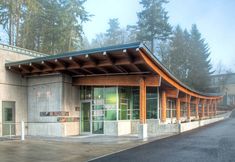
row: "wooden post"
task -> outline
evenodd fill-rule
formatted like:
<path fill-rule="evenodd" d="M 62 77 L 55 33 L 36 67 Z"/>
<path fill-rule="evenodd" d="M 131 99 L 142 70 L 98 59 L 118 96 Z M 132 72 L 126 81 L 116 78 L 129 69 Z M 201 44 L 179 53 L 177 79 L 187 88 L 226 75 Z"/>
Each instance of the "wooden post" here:
<path fill-rule="evenodd" d="M 210 103 L 207 103 L 207 117 L 209 117 L 210 105 Z"/>
<path fill-rule="evenodd" d="M 180 122 L 180 117 L 181 119 L 180 112 L 180 100 L 178 97 L 176 100 L 176 117 L 178 122 Z"/>
<path fill-rule="evenodd" d="M 187 97 L 188 98 L 186 102 L 187 102 L 187 119 L 190 120 L 191 114 L 191 97 L 189 95 L 189 98 Z"/>
<path fill-rule="evenodd" d="M 187 102 L 187 119 L 190 120 L 191 113 L 190 110 L 190 102 Z"/>
<path fill-rule="evenodd" d="M 198 120 L 199 116 L 198 106 L 199 104 L 199 98 L 196 98 L 196 102 L 195 106 L 196 112 L 196 117 Z"/>
<path fill-rule="evenodd" d="M 145 124 L 146 122 L 146 85 L 145 80 L 146 79 L 142 78 L 140 80 L 140 122 L 141 124 Z"/>
<path fill-rule="evenodd" d="M 203 100 L 202 103 L 202 113 L 201 118 L 204 118 L 205 114 L 205 100 Z"/>
<path fill-rule="evenodd" d="M 214 102 L 213 99 L 211 103 L 210 116 L 214 116 Z"/>
<path fill-rule="evenodd" d="M 162 122 L 166 122 L 166 92 L 164 91 L 162 91 L 161 104 L 161 120 Z"/>
<path fill-rule="evenodd" d="M 214 107 L 215 111 L 215 117 L 217 114 L 217 99 L 215 102 L 215 109 Z"/>

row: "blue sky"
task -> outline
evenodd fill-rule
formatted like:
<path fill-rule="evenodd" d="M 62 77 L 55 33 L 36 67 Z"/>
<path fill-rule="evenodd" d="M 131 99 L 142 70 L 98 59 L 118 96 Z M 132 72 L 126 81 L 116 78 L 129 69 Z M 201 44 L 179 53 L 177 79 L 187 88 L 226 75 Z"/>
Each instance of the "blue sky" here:
<path fill-rule="evenodd" d="M 178 24 L 183 28 L 190 29 L 191 25 L 195 23 L 198 27 L 203 36 L 208 44 L 211 50 L 211 57 L 214 68 L 220 60 L 227 68 L 231 68 L 235 72 L 235 39 L 235 0 L 169 0 L 170 2 L 165 6 L 169 16 L 170 17 L 169 21 L 174 27 Z M 92 14 L 94 14 L 90 22 L 86 23 L 84 26 L 85 33 L 89 40 L 90 40 L 96 36 L 94 35 L 101 32 L 105 32 L 108 26 L 107 23 L 110 18 L 119 18 L 120 23 L 123 28 L 127 25 L 135 24 L 137 20 L 136 12 L 138 12 L 141 10 L 141 6 L 139 5 L 138 0 L 88 0 L 85 6 L 88 11 Z"/>

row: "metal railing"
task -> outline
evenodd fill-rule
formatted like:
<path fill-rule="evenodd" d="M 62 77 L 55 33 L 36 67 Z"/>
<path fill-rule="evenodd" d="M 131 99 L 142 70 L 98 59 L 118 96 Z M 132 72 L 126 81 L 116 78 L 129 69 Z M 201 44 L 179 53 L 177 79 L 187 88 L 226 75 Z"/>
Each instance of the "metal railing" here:
<path fill-rule="evenodd" d="M 34 57 L 41 57 L 48 56 L 48 54 L 46 54 L 30 50 L 15 46 L 5 44 L 1 43 L 0 44 L 0 48 L 6 50 L 19 53 L 22 54 Z"/>
<path fill-rule="evenodd" d="M 2 138 L 5 139 L 19 139 L 24 140 L 25 138 L 25 122 L 23 121 L 19 122 L 13 123 L 0 123 L 2 128 Z"/>

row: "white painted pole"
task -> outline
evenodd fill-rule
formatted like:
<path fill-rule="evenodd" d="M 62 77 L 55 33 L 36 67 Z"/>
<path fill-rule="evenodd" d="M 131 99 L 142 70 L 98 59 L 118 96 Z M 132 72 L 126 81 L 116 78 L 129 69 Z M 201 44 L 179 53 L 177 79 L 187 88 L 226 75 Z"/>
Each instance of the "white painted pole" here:
<path fill-rule="evenodd" d="M 25 130 L 24 121 L 22 119 L 21 124 L 21 140 L 24 141 L 25 139 Z"/>
<path fill-rule="evenodd" d="M 11 138 L 11 123 L 9 124 L 10 130 L 9 129 L 10 132 L 10 140 Z"/>

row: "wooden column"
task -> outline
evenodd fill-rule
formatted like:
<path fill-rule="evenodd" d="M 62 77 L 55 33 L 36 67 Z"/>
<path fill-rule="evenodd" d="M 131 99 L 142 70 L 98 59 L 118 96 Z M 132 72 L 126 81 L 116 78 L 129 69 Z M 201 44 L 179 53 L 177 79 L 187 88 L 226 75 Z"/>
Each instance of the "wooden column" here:
<path fill-rule="evenodd" d="M 207 117 L 209 117 L 210 105 L 211 104 L 207 102 Z"/>
<path fill-rule="evenodd" d="M 191 102 L 191 97 L 189 96 L 190 97 L 186 97 L 188 98 L 186 102 L 187 104 L 187 119 L 190 120 L 191 114 L 191 104 L 190 106 Z"/>
<path fill-rule="evenodd" d="M 215 117 L 217 114 L 217 99 L 215 102 L 215 108 L 214 106 L 215 112 Z"/>
<path fill-rule="evenodd" d="M 180 100 L 178 97 L 176 100 L 176 118 L 179 123 L 181 117 L 180 114 Z"/>
<path fill-rule="evenodd" d="M 204 118 L 205 114 L 205 100 L 203 100 L 202 103 L 202 113 L 201 118 Z"/>
<path fill-rule="evenodd" d="M 191 102 L 187 103 L 187 119 L 190 119 L 191 114 L 190 109 L 190 103 Z"/>
<path fill-rule="evenodd" d="M 195 108 L 196 110 L 196 118 L 199 118 L 199 113 L 198 108 L 199 102 L 199 98 L 196 98 Z"/>
<path fill-rule="evenodd" d="M 146 83 L 144 78 L 141 78 L 140 81 L 140 92 L 139 90 L 140 94 L 140 122 L 141 124 L 145 124 L 146 122 Z"/>
<path fill-rule="evenodd" d="M 214 101 L 212 99 L 211 108 L 211 116 L 214 116 Z"/>
<path fill-rule="evenodd" d="M 167 104 L 166 101 L 167 103 L 166 96 L 166 92 L 164 91 L 162 91 L 161 98 L 161 120 L 162 122 L 166 122 L 166 108 Z"/>

